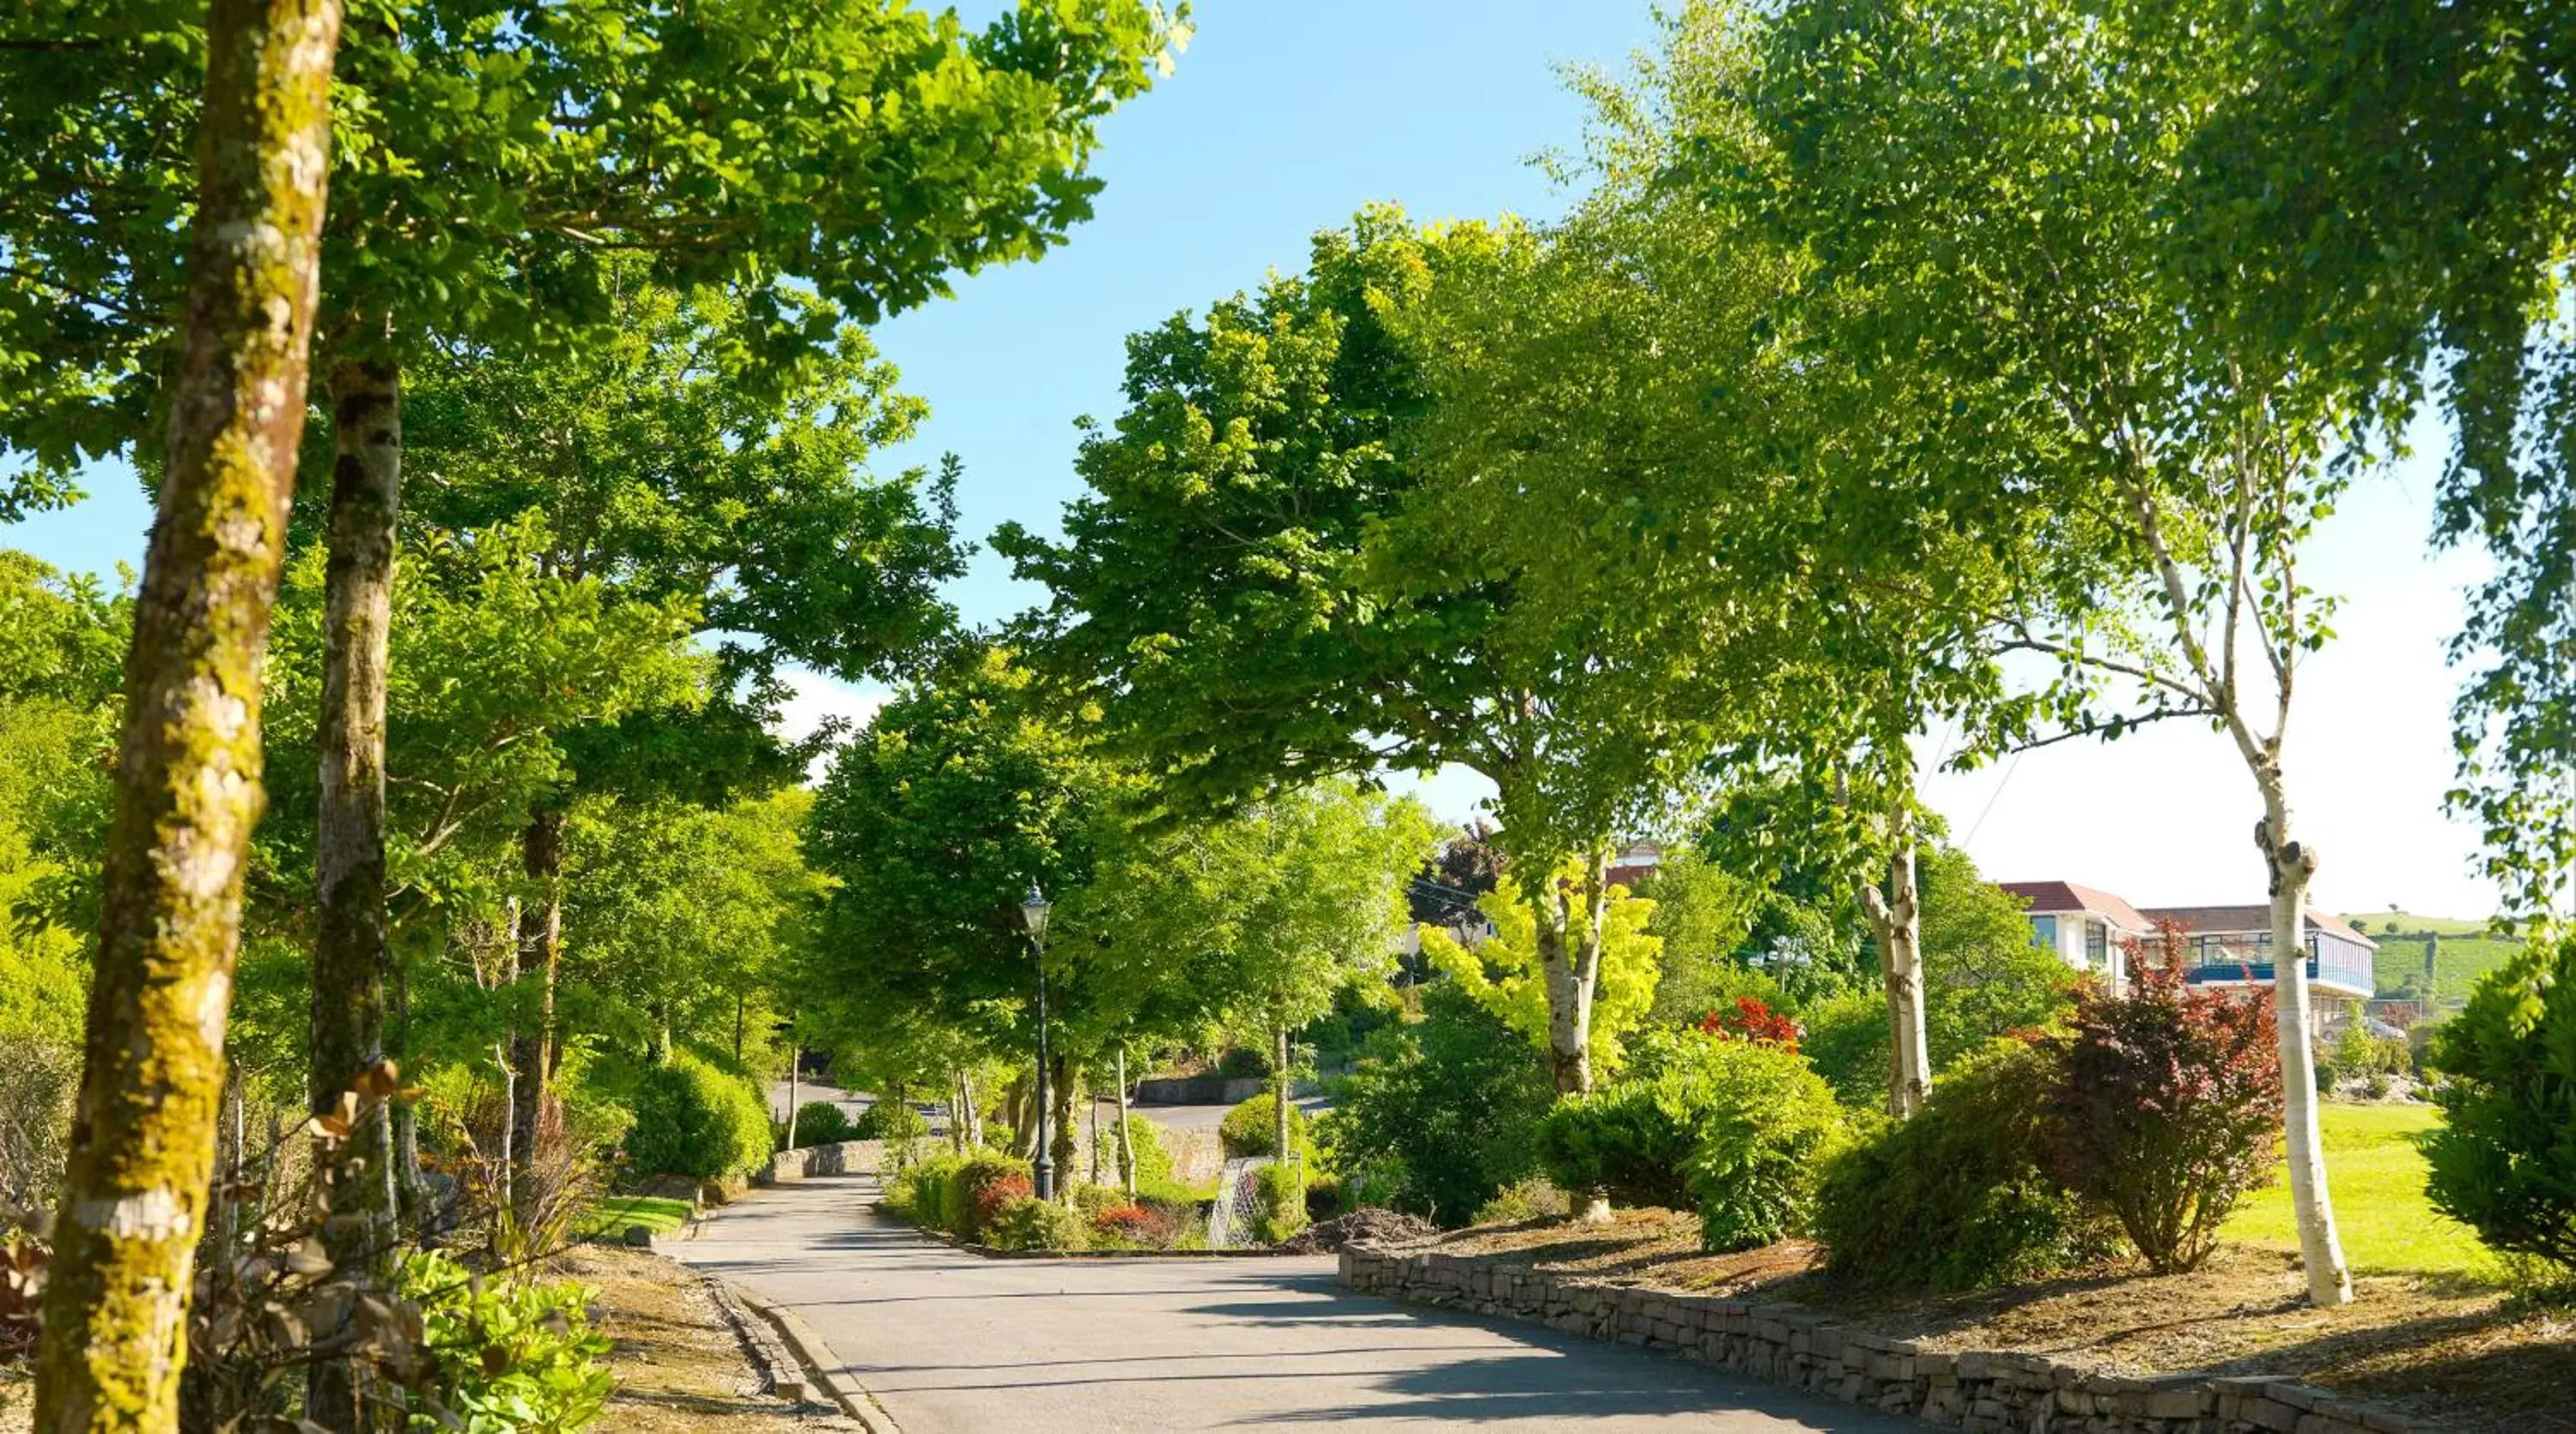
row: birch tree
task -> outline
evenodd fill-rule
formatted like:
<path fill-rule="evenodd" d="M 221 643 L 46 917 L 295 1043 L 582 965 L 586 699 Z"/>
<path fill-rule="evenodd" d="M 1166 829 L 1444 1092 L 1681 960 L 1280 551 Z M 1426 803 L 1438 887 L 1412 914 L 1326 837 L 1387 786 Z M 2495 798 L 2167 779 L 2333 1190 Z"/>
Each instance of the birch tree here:
<path fill-rule="evenodd" d="M 208 14 L 183 340 L 173 384 L 161 490 L 125 667 L 125 712 L 82 1078 L 39 1349 L 36 1427 L 47 1434 L 176 1428 L 194 1254 L 204 1227 L 224 1073 L 223 1049 L 249 839 L 261 807 L 261 675 L 300 437 L 330 168 L 331 80 L 342 14 L 335 0 L 215 0 Z"/>
<path fill-rule="evenodd" d="M 2453 710 L 2460 781 L 2448 800 L 2484 827 L 2487 872 L 2519 910 L 2555 910 L 2576 857 L 2575 727 L 2576 526 L 2568 520 L 2576 485 L 2576 343 L 2566 262 L 2576 241 L 2576 38 L 2557 7 L 2532 1 L 2468 7 L 2428 0 L 2335 0 L 2255 12 L 2249 76 L 2193 138 L 2191 209 L 2203 248 L 2254 280 L 2245 324 L 2346 385 L 2348 400 L 2393 437 L 2423 408 L 2438 405 L 2455 429 L 2436 497 L 2435 544 L 2477 543 L 2492 559 L 2449 654 L 2469 674 Z"/>
<path fill-rule="evenodd" d="M 1876 488 L 1891 522 L 1933 514 L 1973 535 L 2036 510 L 2053 518 L 2054 573 L 2017 589 L 1991 616 L 2012 646 L 2038 653 L 2127 705 L 2098 724 L 2113 736 L 2138 720 L 2181 715 L 2211 721 L 2241 756 L 2259 815 L 2252 831 L 2270 891 L 2290 1176 L 2311 1300 L 2325 1306 L 2350 1299 L 2350 1278 L 2336 1237 L 2316 1121 L 2303 910 L 2319 856 L 2293 826 L 2286 747 L 2300 662 L 2330 636 L 2331 603 L 2301 581 L 2299 549 L 2361 463 L 2351 407 L 2295 350 L 2240 322 L 2248 289 L 2187 233 L 2183 154 L 2221 96 L 2248 80 L 2242 28 L 2217 8 L 2185 3 L 1896 6 L 1871 0 L 1793 5 L 1768 36 L 1752 100 L 1776 160 L 1769 211 L 1816 251 L 1842 316 L 1835 333 L 1881 368 L 1941 384 L 1975 421 L 1976 441 L 1927 445 L 1928 459 Z"/>

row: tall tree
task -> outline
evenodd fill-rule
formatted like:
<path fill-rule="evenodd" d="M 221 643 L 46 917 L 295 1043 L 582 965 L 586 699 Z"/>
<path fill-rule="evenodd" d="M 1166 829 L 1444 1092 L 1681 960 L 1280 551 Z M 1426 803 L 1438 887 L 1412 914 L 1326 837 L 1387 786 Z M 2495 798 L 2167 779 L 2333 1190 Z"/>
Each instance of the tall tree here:
<path fill-rule="evenodd" d="M 809 754 L 772 739 L 783 664 L 796 661 L 844 678 L 887 677 L 924 653 L 954 618 L 935 586 L 962 570 L 963 552 L 953 538 L 952 473 L 869 476 L 868 458 L 913 434 L 924 406 L 894 390 L 895 373 L 851 325 L 789 374 L 773 374 L 738 351 L 745 306 L 713 290 L 688 297 L 648 283 L 641 263 L 613 272 L 616 332 L 575 351 L 533 357 L 464 349 L 423 367 L 413 392 L 414 527 L 431 535 L 542 519 L 544 542 L 532 557 L 542 571 L 599 583 L 625 603 L 687 604 L 715 655 L 707 701 L 629 712 L 570 735 L 553 782 L 524 793 L 520 967 L 536 990 L 534 1023 L 518 1033 L 520 1167 L 532 1159 L 549 1069 L 551 991 L 562 956 L 565 809 L 582 793 L 613 793 L 648 805 L 674 798 L 720 807 L 745 791 L 793 780 Z M 790 296 L 800 323 L 817 307 Z"/>
<path fill-rule="evenodd" d="M 1389 802 L 1342 778 L 1273 797 L 1194 837 L 1215 847 L 1221 881 L 1210 894 L 1224 905 L 1231 930 L 1217 957 L 1235 1030 L 1260 1036 L 1272 1055 L 1276 1151 L 1288 1158 L 1294 1033 L 1329 1013 L 1342 991 L 1382 984 L 1395 963 L 1406 920 L 1404 886 L 1431 846 L 1432 828 L 1426 813 L 1411 800 Z"/>
<path fill-rule="evenodd" d="M 126 713 L 103 886 L 99 952 L 87 1021 L 87 1048 L 39 1353 L 36 1427 L 49 1433 L 175 1429 L 194 1254 L 207 1205 L 245 858 L 261 802 L 261 664 L 283 551 L 317 293 L 331 137 L 331 78 L 342 16 L 336 0 L 215 0 L 208 15 L 182 353 L 175 377 L 161 491 L 125 672 Z"/>
<path fill-rule="evenodd" d="M 1542 564 L 1482 546 L 1484 510 L 1428 491 L 1411 433 L 1436 396 L 1386 315 L 1494 248 L 1522 242 L 1516 225 L 1418 232 L 1389 210 L 1316 238 L 1309 270 L 1131 339 L 1126 409 L 1113 431 L 1089 430 L 1077 465 L 1091 492 L 1069 507 L 1060 544 L 1007 525 L 995 540 L 1021 573 L 1050 587 L 1044 661 L 1101 703 L 1112 742 L 1178 805 L 1229 806 L 1336 774 L 1467 765 L 1497 783 L 1504 849 L 1521 869 L 1572 874 L 1536 893 L 1545 913 L 1536 930 L 1560 1022 L 1552 1057 L 1561 1090 L 1589 1090 L 1592 1079 L 1586 1021 L 1600 966 L 1601 889 L 1617 833 L 1663 800 L 1702 724 L 1628 702 L 1633 627 L 1610 627 L 1549 601 Z"/>
<path fill-rule="evenodd" d="M 1099 118 L 1148 85 L 1152 66 L 1186 32 L 1142 0 L 1026 0 L 977 36 L 897 0 L 564 7 L 521 0 L 389 5 L 356 29 L 343 66 L 348 169 L 327 242 L 342 257 L 324 299 L 325 387 L 335 423 L 329 529 L 336 559 L 322 739 L 319 970 L 358 984 L 317 1006 L 316 1055 L 370 1055 L 381 1043 L 383 823 L 384 662 L 402 474 L 400 406 L 405 372 L 439 340 L 523 350 L 575 345 L 609 327 L 621 256 L 641 253 L 666 283 L 721 287 L 741 297 L 736 344 L 774 370 L 791 371 L 831 345 L 840 314 L 866 323 L 941 293 L 952 272 L 1040 254 L 1087 214 L 1098 185 L 1086 172 Z M 41 261 L 61 242 L 34 232 L 75 221 L 99 237 L 66 247 L 75 269 L 85 322 L 69 328 L 87 387 L 55 385 L 28 415 L 31 434 L 6 425 L 8 444 L 74 449 L 131 438 L 133 418 L 150 402 L 172 211 L 147 146 L 101 170 L 57 154 L 115 126 L 94 111 L 126 104 L 184 116 L 185 19 L 99 25 L 86 92 L 48 84 L 45 105 L 14 138 L 41 150 L 24 168 L 53 186 L 0 209 L 0 241 Z M 330 1102 L 347 1077 L 315 1063 L 316 1107 Z M 526 941 L 553 951 L 542 910 Z"/>
<path fill-rule="evenodd" d="M 1766 826 L 1786 842 L 1767 858 L 1827 872 L 1855 896 L 1872 929 L 1891 1026 L 1889 1108 L 1901 1116 L 1919 1107 L 1929 1084 L 1917 850 L 1922 822 L 1916 746 L 1936 725 L 1972 734 L 1967 753 L 2023 731 L 2050 694 L 2015 694 L 2002 683 L 1992 611 L 2028 570 L 2028 536 L 1999 511 L 1970 538 L 1939 521 L 1892 520 L 1877 495 L 1959 422 L 1949 393 L 1861 363 L 1832 337 L 1834 289 L 1817 290 L 1809 245 L 1761 223 L 1761 194 L 1740 181 L 1763 171 L 1763 140 L 1742 95 L 1758 60 L 1748 11 L 1698 4 L 1667 16 L 1663 44 L 1627 77 L 1579 71 L 1575 83 L 1594 110 L 1582 153 L 1565 171 L 1594 187 L 1542 241 L 1497 249 L 1481 283 L 1446 282 L 1415 323 L 1439 395 L 1421 443 L 1433 482 L 1494 513 L 1478 547 L 1519 553 L 1556 608 L 1592 631 L 1626 633 L 1636 655 L 1599 673 L 1632 728 L 1700 728 L 1681 753 L 1723 745 L 1710 773 L 1730 786 L 1812 798 L 1794 820 Z"/>
<path fill-rule="evenodd" d="M 2334 1228 L 2315 1113 L 2304 909 L 2318 854 L 2293 829 L 2284 745 L 2300 661 L 2328 638 L 2331 603 L 2303 583 L 2298 550 L 2349 480 L 2355 436 L 2349 394 L 2244 320 L 2254 287 L 2218 282 L 2192 257 L 2185 153 L 2222 98 L 2252 80 L 2244 28 L 2220 8 L 2187 3 L 1892 6 L 1868 0 L 1793 5 L 1771 35 L 1753 102 L 1780 160 L 1773 203 L 1853 302 L 1836 335 L 1880 366 L 1936 380 L 1978 421 L 1976 440 L 1932 448 L 1934 460 L 1872 485 L 1893 522 L 1935 513 L 1973 533 L 2035 510 L 2059 518 L 2058 550 L 2094 567 L 2091 586 L 2070 584 L 2001 612 L 2018 644 L 2060 660 L 2074 677 L 2135 686 L 2138 714 L 2205 717 L 2231 738 L 2260 802 L 2254 837 L 2270 880 L 2291 1189 L 2312 1299 L 2323 1306 L 2350 1299 L 2350 1282 Z"/>
<path fill-rule="evenodd" d="M 1099 951 L 1095 924 L 1076 918 L 1073 896 L 1091 882 L 1105 840 L 1114 840 L 1122 777 L 1100 757 L 1077 715 L 1062 712 L 1035 690 L 1031 676 L 1002 650 L 967 650 L 905 689 L 837 753 L 806 825 L 808 861 L 836 884 L 822 919 L 818 966 L 853 1007 L 906 1011 L 928 1027 L 970 1032 L 988 1046 L 1025 1059 L 1036 1052 L 1037 983 L 1046 980 L 1053 1083 L 1063 1092 L 1079 1051 L 1097 1044 L 1104 993 L 1089 976 Z M 1060 908 L 1050 922 L 1042 972 L 1019 907 L 1033 885 Z M 1058 1032 L 1085 1032 L 1070 1044 Z"/>
<path fill-rule="evenodd" d="M 2437 495 L 2436 542 L 2480 542 L 2494 562 L 2475 590 L 2451 656 L 2473 672 L 2455 707 L 2461 782 L 2450 800 L 2482 821 L 2490 875 L 2527 911 L 2554 910 L 2576 857 L 2576 799 L 2570 799 L 2576 638 L 2576 504 L 2576 327 L 2569 324 L 2567 260 L 2576 245 L 2576 31 L 2561 8 L 2541 2 L 2460 6 L 2435 0 L 2335 0 L 2258 8 L 2249 26 L 2249 78 L 2190 139 L 2192 247 L 2211 276 L 2246 293 L 2239 322 L 2266 344 L 2287 344 L 2392 437 L 2429 395 L 2453 420 L 2456 440 Z"/>

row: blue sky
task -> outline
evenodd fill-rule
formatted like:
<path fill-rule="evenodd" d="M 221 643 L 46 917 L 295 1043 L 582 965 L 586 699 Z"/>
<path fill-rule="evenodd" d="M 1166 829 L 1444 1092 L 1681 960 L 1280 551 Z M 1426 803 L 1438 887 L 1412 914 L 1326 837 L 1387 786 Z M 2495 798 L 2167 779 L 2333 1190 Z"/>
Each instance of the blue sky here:
<path fill-rule="evenodd" d="M 1042 263 L 989 271 L 958 283 L 956 297 L 886 323 L 878 343 L 934 410 L 919 442 L 886 457 L 886 469 L 960 455 L 962 526 L 978 539 L 1008 518 L 1048 530 L 1073 491 L 1074 419 L 1115 415 L 1125 335 L 1302 263 L 1308 236 L 1374 201 L 1401 201 L 1417 218 L 1554 213 L 1563 201 L 1525 160 L 1577 137 L 1582 111 L 1555 73 L 1561 62 L 1619 63 L 1654 34 L 1646 0 L 1200 0 L 1196 35 L 1173 76 L 1105 124 L 1097 217 Z M 2474 836 L 2439 814 L 2449 769 L 2445 711 L 2456 682 L 2440 655 L 2476 561 L 2424 553 L 2433 467 L 2420 457 L 2357 492 L 2318 539 L 2310 571 L 2346 598 L 2340 640 L 2307 669 L 2288 763 L 2303 822 L 2324 859 L 2319 898 L 2331 906 L 2485 915 L 2493 893 L 2466 873 Z M 2104 746 L 2066 744 L 1989 771 L 1932 780 L 1927 793 L 1992 877 L 2076 879 L 2152 905 L 2251 900 L 2262 894 L 2248 836 L 2257 808 L 2226 739 L 2204 729 L 2175 727 Z M 139 559 L 146 513 L 128 472 L 90 474 L 91 501 L 0 532 L 0 540 L 70 568 L 99 571 Z M 952 593 L 969 620 L 998 620 L 1032 600 L 988 554 Z M 802 726 L 831 711 L 865 713 L 874 695 L 808 679 L 792 716 Z M 1471 776 L 1447 773 L 1424 790 L 1444 816 L 1463 817 L 1479 792 Z M 987 0 L 962 7 L 971 22 L 1000 8 Z"/>

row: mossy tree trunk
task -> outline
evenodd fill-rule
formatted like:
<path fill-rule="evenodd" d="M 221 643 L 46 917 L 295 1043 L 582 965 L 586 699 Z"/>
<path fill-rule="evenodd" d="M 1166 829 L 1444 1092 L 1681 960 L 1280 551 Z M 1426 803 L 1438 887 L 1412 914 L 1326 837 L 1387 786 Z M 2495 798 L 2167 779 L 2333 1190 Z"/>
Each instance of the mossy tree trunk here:
<path fill-rule="evenodd" d="M 546 1094 L 551 1081 L 555 997 L 561 944 L 563 812 L 551 807 L 537 807 L 522 831 L 522 869 L 536 890 L 520 908 L 517 942 L 520 981 L 537 978 L 537 1011 L 513 1030 L 510 1061 L 518 1075 L 512 1091 L 513 1113 L 508 1154 L 515 1208 L 524 1217 L 532 1213 L 541 1190 L 532 1175 L 538 1152 Z M 661 1059 L 668 1059 L 667 1020 L 662 1025 Z"/>
<path fill-rule="evenodd" d="M 186 310 L 159 499 L 124 671 L 125 711 L 101 893 L 100 941 L 87 1017 L 86 1052 L 38 1354 L 36 1428 L 48 1434 L 176 1429 L 195 1250 L 204 1226 L 226 1070 L 224 1056 L 247 846 L 261 807 L 261 680 L 305 409 L 329 157 L 330 85 L 342 21 L 338 0 L 212 0 Z"/>
<path fill-rule="evenodd" d="M 385 768 L 388 649 L 400 474 L 399 370 L 390 362 L 344 357 L 330 366 L 329 385 L 335 440 L 325 595 L 317 861 L 318 918 L 309 1028 L 309 1098 L 316 1115 L 332 1111 L 358 1075 L 383 1060 L 386 974 L 390 961 L 386 899 Z M 381 1102 L 368 1111 L 342 1149 L 343 1166 L 333 1188 L 334 1221 L 326 1229 L 325 1244 L 336 1264 L 357 1269 L 360 1284 L 378 1288 L 390 1280 L 395 1207 L 390 1106 Z M 307 1417 L 336 1431 L 380 1427 L 385 1401 L 370 1397 L 356 1359 L 316 1362 L 307 1385 Z"/>
<path fill-rule="evenodd" d="M 1050 1059 L 1049 1123 L 1049 1151 L 1056 1170 L 1061 1174 L 1055 1194 L 1060 1201 L 1070 1203 L 1076 1165 L 1079 1132 L 1074 1110 L 1080 1073 L 1079 1065 L 1070 1055 L 1056 1054 Z"/>

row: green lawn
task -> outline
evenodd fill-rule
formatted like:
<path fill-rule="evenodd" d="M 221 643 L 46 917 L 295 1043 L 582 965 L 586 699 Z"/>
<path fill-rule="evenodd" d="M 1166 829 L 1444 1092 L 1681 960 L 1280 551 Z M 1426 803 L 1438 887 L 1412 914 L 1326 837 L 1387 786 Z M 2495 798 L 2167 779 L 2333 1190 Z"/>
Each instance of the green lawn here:
<path fill-rule="evenodd" d="M 603 1198 L 581 1225 L 581 1233 L 618 1235 L 631 1225 L 643 1225 L 657 1234 L 668 1233 L 685 1225 L 692 1211 L 688 1201 L 671 1198 L 640 1196 Z"/>
<path fill-rule="evenodd" d="M 2444 1273 L 2484 1277 L 2492 1274 L 2494 1259 L 2470 1230 L 2433 1212 L 2424 1189 L 2426 1165 L 2414 1138 L 2437 1125 L 2441 1115 L 2429 1105 L 2324 1105 L 2321 1110 L 2330 1191 L 2347 1257 L 2359 1274 Z M 2248 1197 L 2223 1228 L 2226 1236 L 2251 1243 L 2296 1248 L 2297 1241 L 2285 1179 Z"/>

